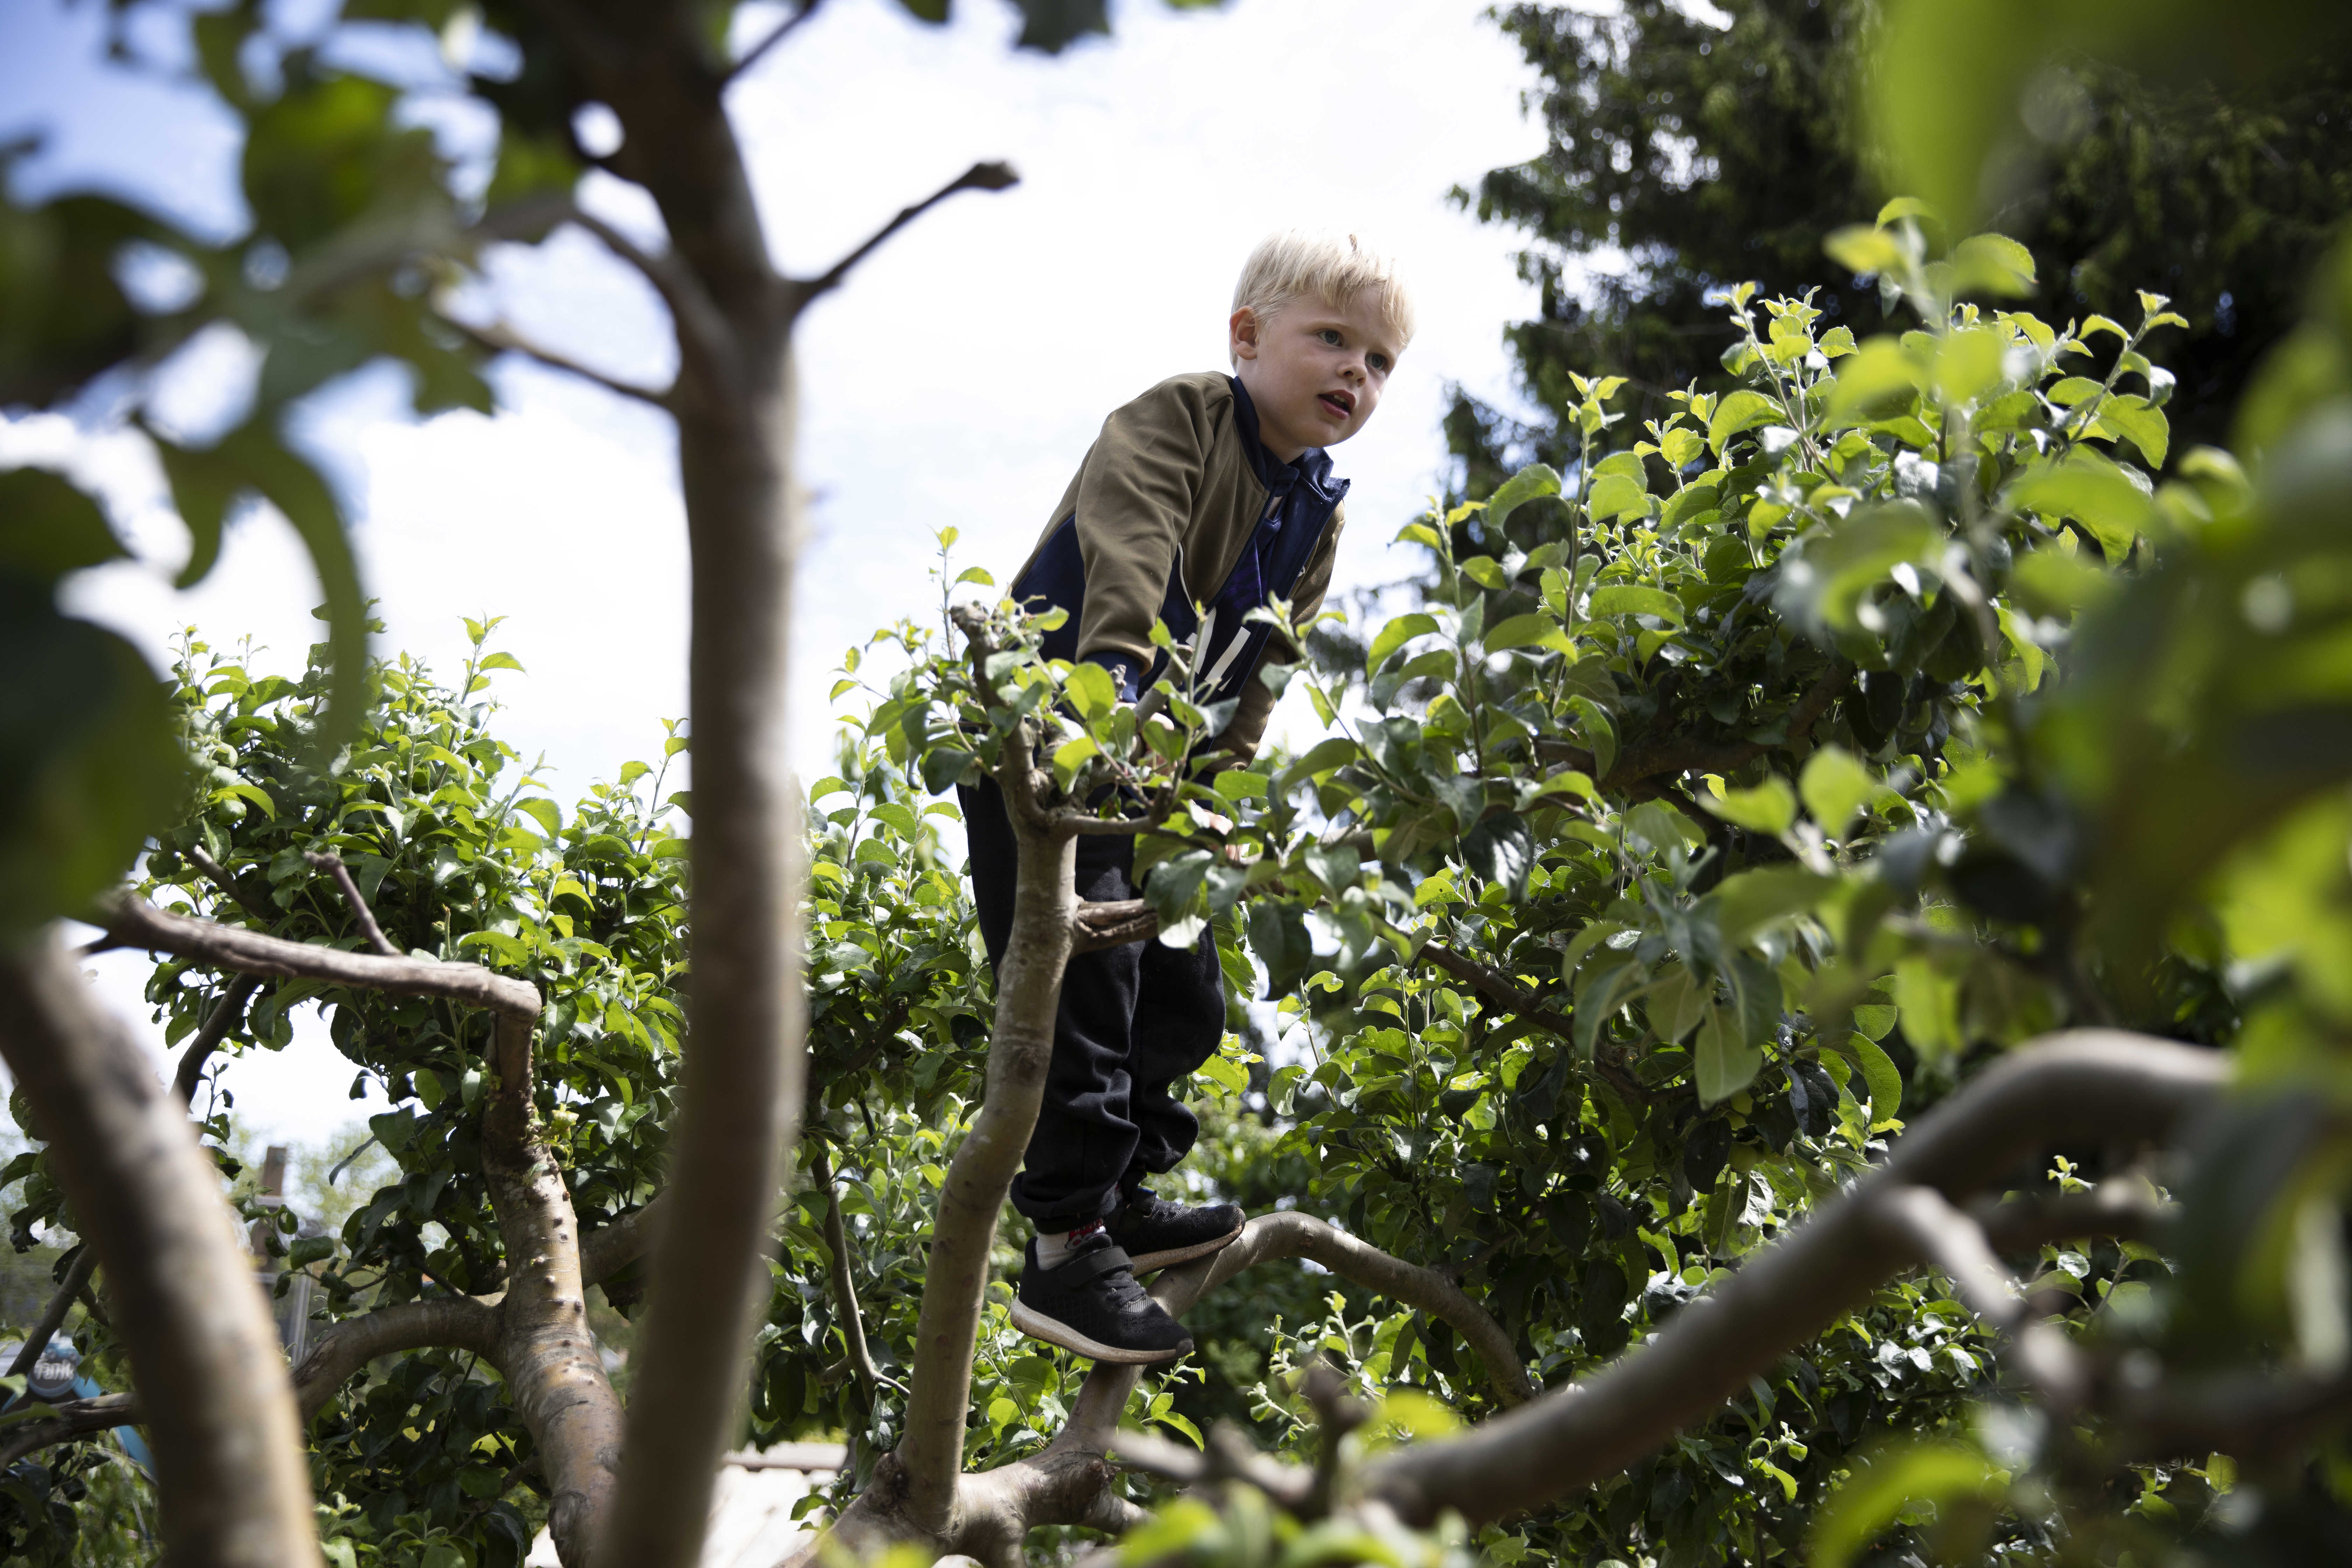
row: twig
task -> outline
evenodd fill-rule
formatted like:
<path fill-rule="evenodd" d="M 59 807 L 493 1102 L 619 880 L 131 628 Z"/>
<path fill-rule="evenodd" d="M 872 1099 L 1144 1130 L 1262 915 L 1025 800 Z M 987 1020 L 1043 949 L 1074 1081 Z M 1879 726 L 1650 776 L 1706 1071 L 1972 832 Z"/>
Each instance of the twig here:
<path fill-rule="evenodd" d="M 1108 901 L 1080 901 L 1073 919 L 1073 953 L 1089 952 L 1120 946 L 1157 935 L 1160 920 L 1145 899 Z"/>
<path fill-rule="evenodd" d="M 568 202 L 561 216 L 592 235 L 617 258 L 639 272 L 652 285 L 672 312 L 683 353 L 698 363 L 708 364 L 724 357 L 734 339 L 734 331 L 698 278 L 672 252 L 658 254 L 647 251 L 610 223 Z"/>
<path fill-rule="evenodd" d="M 231 874 L 224 868 L 200 845 L 189 849 L 189 858 L 219 889 L 232 899 L 249 914 L 266 922 L 275 922 L 280 912 L 237 885 Z"/>
<path fill-rule="evenodd" d="M 528 340 L 501 322 L 480 328 L 443 313 L 438 320 L 491 353 L 515 353 L 555 370 L 582 378 L 616 394 L 667 412 L 675 411 L 670 391 L 649 388 L 614 378 Z"/>
<path fill-rule="evenodd" d="M 330 871 L 353 913 L 362 933 L 372 951 L 382 956 L 396 958 L 404 955 L 385 936 L 347 867 L 335 854 L 306 851 L 303 858 L 314 868 Z"/>
<path fill-rule="evenodd" d="M 814 1153 L 813 1173 L 824 1190 L 826 1200 L 824 1228 L 831 1261 L 830 1279 L 835 1296 L 835 1311 L 843 1331 L 849 1363 L 866 1399 L 869 1421 L 878 1400 L 878 1374 L 870 1356 L 850 1267 L 847 1245 L 834 1173 L 828 1158 L 821 1145 Z"/>
<path fill-rule="evenodd" d="M 10 1376 L 28 1374 L 89 1280 L 97 1264 L 96 1247 L 85 1237 L 75 1258 L 39 1318 L 28 1332 L 22 1347 L 7 1371 Z"/>
<path fill-rule="evenodd" d="M 246 1006 L 261 984 L 260 977 L 242 973 L 230 985 L 181 1057 L 174 1074 L 173 1088 L 184 1104 L 191 1104 L 210 1056 L 242 1019 Z"/>
<path fill-rule="evenodd" d="M 2000 1264 L 1980 1227 L 1937 1192 L 1922 1186 L 1897 1186 L 1874 1199 L 1882 1220 L 1895 1240 L 1908 1243 L 1924 1260 L 1950 1279 L 1961 1302 L 2009 1340 L 2019 1369 L 2062 1423 L 2080 1410 L 2088 1397 L 2092 1375 L 2084 1359 L 2062 1331 L 2032 1313 L 2011 1275 Z"/>
<path fill-rule="evenodd" d="M 732 82 L 753 67 L 789 35 L 811 17 L 824 0 L 800 0 L 798 9 L 730 67 L 722 79 L 722 85 Z"/>
<path fill-rule="evenodd" d="M 962 190 L 1001 191 L 1018 184 L 1018 176 L 1009 165 L 1001 162 L 981 162 L 920 202 L 903 209 L 878 231 L 819 277 L 796 283 L 797 310 L 839 285 L 858 263 L 911 222 L 936 205 Z"/>
<path fill-rule="evenodd" d="M 1431 942 L 1423 948 L 1421 956 L 1427 962 L 1561 1039 L 1573 1039 L 1570 1018 L 1546 1005 L 1539 996 L 1506 973 L 1470 959 L 1441 942 Z M 1590 1065 L 1631 1107 L 1647 1104 L 1653 1097 L 1623 1066 L 1607 1059 L 1596 1050 Z"/>

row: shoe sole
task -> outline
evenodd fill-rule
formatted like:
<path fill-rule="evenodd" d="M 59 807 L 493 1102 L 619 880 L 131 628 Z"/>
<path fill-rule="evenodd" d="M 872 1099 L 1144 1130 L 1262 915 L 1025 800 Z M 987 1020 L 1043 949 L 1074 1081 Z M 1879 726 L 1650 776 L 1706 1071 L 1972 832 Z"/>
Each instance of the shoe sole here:
<path fill-rule="evenodd" d="M 1222 1250 L 1241 1237 L 1247 1222 L 1245 1217 L 1225 1235 L 1185 1247 L 1174 1248 L 1135 1256 L 1131 1258 L 1131 1269 L 1139 1278 L 1148 1271 L 1157 1270 L 1212 1255 Z"/>
<path fill-rule="evenodd" d="M 1192 1352 L 1194 1342 L 1188 1337 L 1177 1346 L 1162 1351 L 1133 1350 L 1106 1345 L 1027 1307 L 1016 1299 L 1010 1310 L 1013 1326 L 1027 1336 L 1044 1341 L 1096 1361 L 1128 1365 L 1149 1365 L 1176 1360 Z"/>

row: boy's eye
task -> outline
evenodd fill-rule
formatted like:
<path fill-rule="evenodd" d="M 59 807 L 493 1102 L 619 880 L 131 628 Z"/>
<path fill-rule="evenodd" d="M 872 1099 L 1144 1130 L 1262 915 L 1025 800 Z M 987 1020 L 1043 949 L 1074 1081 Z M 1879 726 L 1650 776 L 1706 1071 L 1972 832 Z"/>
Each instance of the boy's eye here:
<path fill-rule="evenodd" d="M 1319 340 L 1331 346 L 1339 346 L 1341 342 L 1341 334 L 1335 329 L 1326 329 L 1318 330 L 1317 335 Z"/>
<path fill-rule="evenodd" d="M 1386 355 L 1375 353 L 1369 356 L 1367 362 L 1370 369 L 1385 374 L 1391 367 L 1391 363 Z"/>

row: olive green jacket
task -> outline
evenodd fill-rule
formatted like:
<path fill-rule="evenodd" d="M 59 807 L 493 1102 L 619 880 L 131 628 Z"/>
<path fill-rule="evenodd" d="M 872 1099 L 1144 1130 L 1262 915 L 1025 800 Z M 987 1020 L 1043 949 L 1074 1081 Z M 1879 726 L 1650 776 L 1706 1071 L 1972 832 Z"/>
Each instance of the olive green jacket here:
<path fill-rule="evenodd" d="M 1213 602 L 1274 504 L 1294 508 L 1302 523 L 1321 523 L 1320 533 L 1288 595 L 1302 631 L 1318 613 L 1328 587 L 1344 517 L 1345 482 L 1332 482 L 1328 457 L 1310 450 L 1294 468 L 1278 463 L 1258 443 L 1255 415 L 1237 383 L 1219 372 L 1171 377 L 1110 415 L 1013 582 L 1018 597 L 1065 523 L 1073 523 L 1085 574 L 1072 652 L 1066 637 L 1049 639 L 1048 651 L 1141 672 L 1155 662 L 1150 629 L 1178 591 L 1194 605 Z M 1215 744 L 1246 758 L 1255 752 L 1273 705 L 1273 695 L 1261 680 L 1242 681 L 1238 709 Z"/>

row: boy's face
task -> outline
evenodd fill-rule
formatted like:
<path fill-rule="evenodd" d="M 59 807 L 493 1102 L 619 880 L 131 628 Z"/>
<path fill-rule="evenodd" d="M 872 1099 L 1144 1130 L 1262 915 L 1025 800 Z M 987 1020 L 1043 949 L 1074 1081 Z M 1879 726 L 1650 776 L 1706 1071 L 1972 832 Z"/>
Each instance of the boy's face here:
<path fill-rule="evenodd" d="M 1312 298 L 1297 300 L 1265 321 L 1246 307 L 1234 312 L 1230 322 L 1232 350 L 1237 360 L 1237 374 L 1255 406 L 1264 445 L 1283 462 L 1292 461 L 1306 448 L 1335 446 L 1357 433 L 1371 415 L 1403 345 L 1382 322 L 1372 291 L 1363 289 L 1338 307 Z"/>

